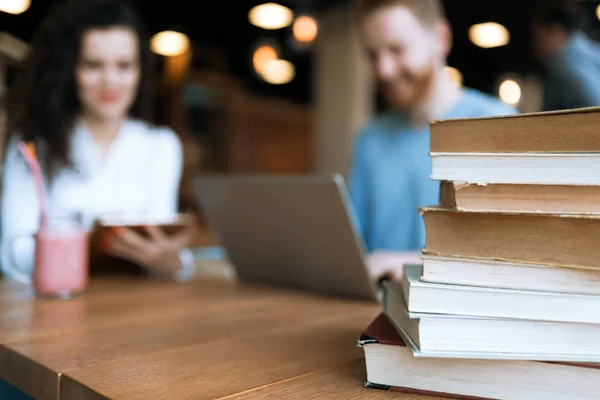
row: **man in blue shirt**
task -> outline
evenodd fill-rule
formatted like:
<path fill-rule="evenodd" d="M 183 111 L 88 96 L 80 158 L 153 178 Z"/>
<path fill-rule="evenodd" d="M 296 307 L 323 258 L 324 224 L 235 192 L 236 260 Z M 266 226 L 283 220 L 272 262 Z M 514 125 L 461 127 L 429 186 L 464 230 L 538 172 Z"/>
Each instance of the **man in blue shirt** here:
<path fill-rule="evenodd" d="M 398 278 L 403 264 L 420 262 L 420 253 L 425 241 L 424 225 L 418 207 L 439 204 L 440 182 L 430 180 L 431 169 L 428 120 L 513 114 L 517 112 L 496 99 L 474 90 L 460 88 L 445 71 L 446 58 L 451 48 L 451 28 L 444 18 L 441 2 L 437 0 L 363 0 L 358 3 L 357 18 L 361 38 L 374 70 L 380 89 L 390 106 L 390 110 L 374 119 L 360 132 L 355 145 L 353 164 L 349 178 L 350 195 L 369 257 L 368 261 L 372 274 L 377 277 L 390 274 Z"/>
<path fill-rule="evenodd" d="M 568 109 L 600 105 L 600 46 L 588 38 L 581 30 L 583 23 L 583 17 L 577 3 L 564 1 L 544 0 L 534 17 L 532 34 L 534 54 L 545 65 L 546 75 L 544 90 L 543 109 L 548 111 L 553 110 Z"/>

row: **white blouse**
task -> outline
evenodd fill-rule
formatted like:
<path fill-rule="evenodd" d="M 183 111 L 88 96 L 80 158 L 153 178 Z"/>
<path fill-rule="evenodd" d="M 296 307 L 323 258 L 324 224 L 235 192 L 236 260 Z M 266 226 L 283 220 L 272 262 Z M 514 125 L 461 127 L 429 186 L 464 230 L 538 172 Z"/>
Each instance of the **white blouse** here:
<path fill-rule="evenodd" d="M 104 214 L 145 215 L 159 218 L 177 213 L 178 193 L 183 165 L 182 145 L 177 135 L 169 128 L 157 128 L 136 120 L 127 120 L 110 146 L 103 161 L 88 129 L 82 123 L 76 126 L 72 140 L 72 151 L 75 168 L 63 171 L 56 176 L 51 186 L 46 188 L 47 216 L 78 212 L 82 215 L 86 229 L 90 229 L 95 219 Z M 4 163 L 0 229 L 0 268 L 6 273 L 5 265 L 9 260 L 9 241 L 19 235 L 35 233 L 39 227 L 40 209 L 32 176 L 15 143 L 10 143 Z M 33 242 L 17 241 L 15 245 L 17 262 L 29 273 L 33 264 Z"/>

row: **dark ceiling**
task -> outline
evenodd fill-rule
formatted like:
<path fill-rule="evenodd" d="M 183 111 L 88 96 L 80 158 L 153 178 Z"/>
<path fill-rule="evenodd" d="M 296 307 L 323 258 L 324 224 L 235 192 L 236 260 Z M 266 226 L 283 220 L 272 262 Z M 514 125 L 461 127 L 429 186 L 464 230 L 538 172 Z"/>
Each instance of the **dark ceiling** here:
<path fill-rule="evenodd" d="M 312 55 L 310 50 L 298 50 L 292 45 L 291 28 L 274 31 L 267 31 L 254 27 L 248 22 L 247 14 L 252 6 L 265 2 L 256 0 L 203 0 L 199 1 L 173 0 L 166 2 L 154 2 L 137 0 L 136 4 L 145 18 L 152 33 L 170 28 L 186 32 L 193 41 L 222 55 L 230 72 L 242 78 L 249 90 L 266 95 L 287 98 L 295 102 L 309 103 L 311 99 L 312 77 Z M 498 77 L 504 73 L 528 73 L 535 68 L 529 52 L 529 27 L 531 0 L 444 0 L 448 18 L 453 27 L 454 37 L 454 47 L 449 59 L 449 65 L 456 67 L 463 73 L 466 85 L 489 93 L 493 93 Z M 284 53 L 284 57 L 297 65 L 297 77 L 291 83 L 279 86 L 268 85 L 255 76 L 250 60 L 253 47 L 264 38 L 277 40 Z M 55 0 L 32 0 L 31 9 L 20 15 L 0 14 L 0 28 L 28 41 L 34 30 Z M 482 49 L 473 45 L 467 38 L 468 28 L 473 24 L 487 21 L 496 21 L 506 26 L 512 35 L 509 46 L 492 49 Z M 298 13 L 307 12 L 314 13 L 317 17 L 322 13 L 335 8 L 345 7 L 349 0 L 282 0 L 278 2 L 288 6 Z M 599 1 L 581 1 L 589 17 L 592 29 L 597 29 L 600 24 L 595 17 L 595 8 Z"/>

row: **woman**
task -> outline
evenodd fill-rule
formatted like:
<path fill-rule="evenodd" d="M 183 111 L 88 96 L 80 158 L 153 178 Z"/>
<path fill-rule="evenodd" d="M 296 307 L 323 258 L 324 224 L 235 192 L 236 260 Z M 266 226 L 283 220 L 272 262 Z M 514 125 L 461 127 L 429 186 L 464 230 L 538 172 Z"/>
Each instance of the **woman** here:
<path fill-rule="evenodd" d="M 118 0 L 72 0 L 53 10 L 34 37 L 31 54 L 14 88 L 9 115 L 9 141 L 3 169 L 2 214 L 2 266 L 7 277 L 15 279 L 5 267 L 9 259 L 6 243 L 19 234 L 35 232 L 39 226 L 39 207 L 32 177 L 17 149 L 17 140 L 34 141 L 46 178 L 48 215 L 75 212 L 81 213 L 89 226 L 101 214 L 171 215 L 177 212 L 178 190 L 182 172 L 182 146 L 176 134 L 168 128 L 155 128 L 147 123 L 153 103 L 151 95 L 152 54 L 149 50 L 149 40 L 137 15 L 127 4 Z M 157 228 L 148 228 L 148 238 L 129 230 L 122 229 L 105 244 L 107 252 L 145 267 L 154 274 L 176 278 L 185 278 L 194 262 L 186 248 L 193 234 L 192 227 L 177 235 L 167 237 Z M 18 248 L 17 256 L 20 265 L 32 266 L 32 248 Z"/>
<path fill-rule="evenodd" d="M 17 235 L 34 233 L 39 227 L 39 206 L 32 177 L 17 149 L 17 140 L 33 141 L 46 176 L 48 215 L 79 211 L 89 223 L 103 213 L 166 214 L 177 212 L 178 189 L 182 171 L 182 150 L 180 141 L 171 130 L 155 128 L 146 123 L 152 105 L 150 77 L 152 73 L 152 55 L 148 49 L 149 41 L 135 12 L 122 2 L 115 0 L 73 0 L 54 10 L 35 35 L 30 56 L 13 90 L 9 113 L 9 142 L 2 171 L 3 185 L 1 214 L 2 268 L 6 274 L 8 242 Z M 168 238 L 156 229 L 151 229 L 148 239 L 126 229 L 108 243 L 106 251 L 146 267 L 155 274 L 176 278 L 185 278 L 193 262 L 185 248 L 192 233 L 190 229 L 179 235 Z M 0 399 L 26 399 L 25 395 L 0 379 Z M 17 258 L 20 264 L 31 270 L 33 248 L 18 248 Z"/>

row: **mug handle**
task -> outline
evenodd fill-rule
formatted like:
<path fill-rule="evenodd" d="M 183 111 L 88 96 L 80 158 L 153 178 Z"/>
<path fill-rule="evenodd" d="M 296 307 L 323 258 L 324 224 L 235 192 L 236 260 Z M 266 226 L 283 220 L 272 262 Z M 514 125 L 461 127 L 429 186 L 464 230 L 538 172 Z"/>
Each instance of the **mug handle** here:
<path fill-rule="evenodd" d="M 4 244 L 3 252 L 6 256 L 5 258 L 4 273 L 9 279 L 28 285 L 32 283 L 32 278 L 31 273 L 22 270 L 17 261 L 15 250 L 15 243 L 19 240 L 25 238 L 31 238 L 35 235 L 27 234 L 23 234 L 14 237 Z"/>

